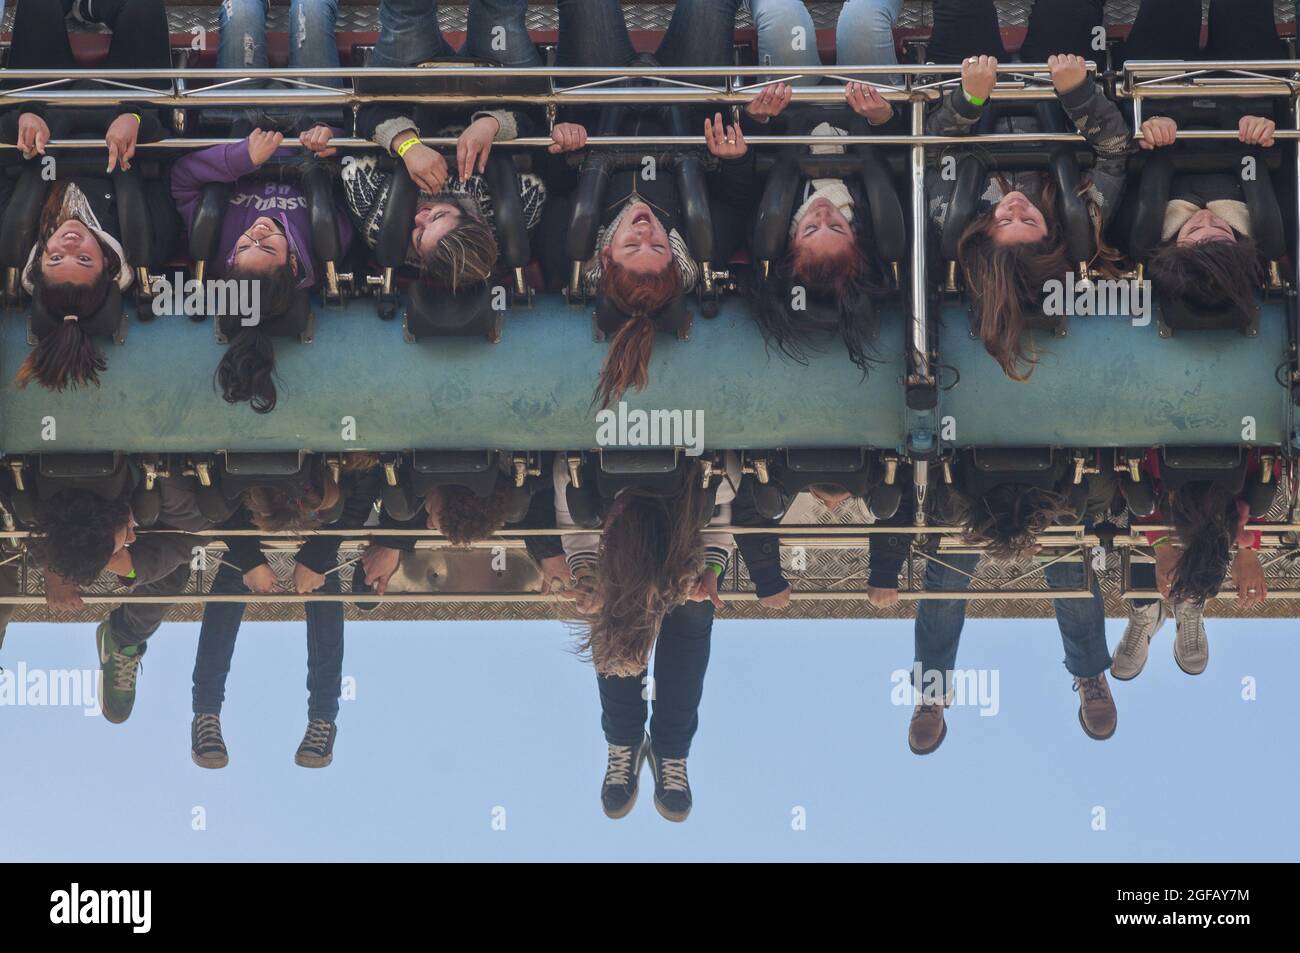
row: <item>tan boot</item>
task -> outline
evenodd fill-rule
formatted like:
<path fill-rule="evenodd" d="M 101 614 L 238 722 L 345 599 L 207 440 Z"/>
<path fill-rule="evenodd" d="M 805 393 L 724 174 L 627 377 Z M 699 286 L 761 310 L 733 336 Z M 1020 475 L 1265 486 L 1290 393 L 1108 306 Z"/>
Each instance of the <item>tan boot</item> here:
<path fill-rule="evenodd" d="M 1080 695 L 1079 719 L 1085 733 L 1090 737 L 1097 740 L 1106 740 L 1114 734 L 1117 724 L 1117 711 L 1104 672 L 1092 678 L 1075 678 L 1073 687 Z"/>
<path fill-rule="evenodd" d="M 917 755 L 929 754 L 939 747 L 946 735 L 946 726 L 944 715 L 946 705 L 943 701 L 937 702 L 923 701 L 917 704 L 909 725 L 908 741 L 910 750 Z"/>

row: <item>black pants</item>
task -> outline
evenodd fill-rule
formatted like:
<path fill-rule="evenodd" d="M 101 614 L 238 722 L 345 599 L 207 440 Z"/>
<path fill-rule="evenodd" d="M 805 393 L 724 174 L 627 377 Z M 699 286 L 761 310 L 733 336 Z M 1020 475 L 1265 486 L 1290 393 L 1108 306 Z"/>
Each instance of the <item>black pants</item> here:
<path fill-rule="evenodd" d="M 138 645 L 142 652 L 149 637 L 155 633 L 172 605 L 165 603 L 148 603 L 124 602 L 116 607 L 109 616 L 110 630 L 114 639 L 120 645 Z M 137 595 L 177 595 L 183 591 L 190 577 L 190 567 L 188 562 L 179 566 L 167 576 L 155 582 L 134 586 L 132 592 Z"/>
<path fill-rule="evenodd" d="M 1092 47 L 1095 27 L 1103 24 L 1104 0 L 1036 0 L 1030 15 L 1026 38 L 1021 48 L 1019 59 L 1024 62 L 1044 62 L 1053 54 L 1071 53 L 1095 60 L 1097 53 Z M 955 64 L 972 55 L 992 55 L 1004 62 L 1008 57 L 1001 38 L 994 0 L 935 0 L 933 10 L 933 29 L 927 59 L 938 64 Z"/>
<path fill-rule="evenodd" d="M 653 748 L 658 756 L 666 758 L 688 757 L 693 736 L 698 726 L 698 711 L 709 657 L 714 608 L 710 601 L 687 603 L 669 612 L 662 623 L 654 654 L 654 702 L 650 730 Z M 635 677 L 597 677 L 602 710 L 602 726 L 608 744 L 631 746 L 639 744 L 644 734 L 648 707 L 645 672 Z"/>
<path fill-rule="evenodd" d="M 1272 0 L 1212 0 L 1208 17 L 1208 42 L 1203 54 L 1200 48 L 1202 6 L 1200 0 L 1143 0 L 1129 36 L 1122 48 L 1123 59 L 1192 60 L 1203 58 L 1209 60 L 1288 59 L 1286 44 L 1278 37 Z"/>
<path fill-rule="evenodd" d="M 167 18 L 162 0 L 95 0 L 95 14 L 113 31 L 109 50 L 103 68 L 170 68 L 169 33 Z M 64 7 L 61 0 L 19 0 L 13 17 L 12 36 L 8 65 L 12 68 L 29 69 L 78 69 L 67 32 Z M 159 88 L 169 85 L 164 80 Z"/>

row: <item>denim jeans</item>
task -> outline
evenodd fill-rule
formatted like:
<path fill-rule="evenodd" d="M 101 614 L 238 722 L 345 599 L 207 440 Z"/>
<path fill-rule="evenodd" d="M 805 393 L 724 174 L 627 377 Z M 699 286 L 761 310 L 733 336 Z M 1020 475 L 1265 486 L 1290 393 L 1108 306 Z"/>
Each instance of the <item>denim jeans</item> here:
<path fill-rule="evenodd" d="M 1111 661 L 1105 638 L 1105 605 L 1099 589 L 1094 581 L 1091 599 L 1054 599 L 1054 607 L 1065 653 L 1065 668 L 1076 677 L 1093 677 L 1107 669 Z M 918 604 L 915 627 L 915 660 L 921 672 L 942 671 L 947 676 L 954 669 L 966 608 L 965 600 L 921 600 Z M 966 573 L 974 573 L 979 560 L 976 554 L 943 554 L 943 565 L 934 560 L 928 560 L 924 585 L 926 591 L 967 589 L 970 581 Z M 1052 589 L 1080 589 L 1084 586 L 1085 569 L 1082 563 L 1056 562 L 1045 570 L 1046 580 Z"/>
<path fill-rule="evenodd" d="M 508 67 L 542 66 L 542 60 L 528 34 L 526 20 L 527 0 L 472 0 L 469 4 L 466 45 L 459 51 L 453 50 L 442 35 L 438 22 L 437 0 L 379 0 L 380 31 L 369 65 L 384 67 L 403 67 L 434 59 L 458 55 L 489 60 Z"/>
<path fill-rule="evenodd" d="M 665 758 L 688 757 L 692 738 L 698 727 L 698 711 L 709 658 L 714 610 L 711 601 L 687 603 L 670 611 L 664 618 L 654 652 L 653 711 L 650 721 L 650 734 L 655 754 Z M 602 711 L 602 727 L 608 744 L 631 746 L 639 743 L 644 734 L 648 709 L 648 686 L 644 672 L 636 677 L 597 677 Z"/>
<path fill-rule="evenodd" d="M 758 63 L 794 67 L 821 65 L 812 17 L 802 0 L 745 0 L 756 26 Z M 836 27 L 836 64 L 841 65 L 882 65 L 898 63 L 893 31 L 904 0 L 848 0 L 842 6 Z M 795 81 L 793 85 L 815 85 L 820 81 L 815 77 L 805 77 Z M 892 85 L 900 81 L 901 77 L 889 76 L 884 79 Z"/>
<path fill-rule="evenodd" d="M 623 66 L 631 62 L 636 56 L 618 0 L 557 0 L 559 23 L 558 63 L 562 66 Z M 658 64 L 665 66 L 704 66 L 729 64 L 734 43 L 735 19 L 740 0 L 679 0 L 674 6 L 670 23 L 655 54 Z"/>
<path fill-rule="evenodd" d="M 306 602 L 305 607 L 308 657 L 307 661 L 308 719 L 335 720 L 339 709 L 344 645 L 344 611 L 342 602 Z M 225 685 L 245 607 L 243 603 L 212 602 L 205 605 L 193 674 L 193 712 L 219 714 L 224 700 Z M 213 594 L 248 593 L 239 570 L 222 563 L 209 590 Z M 328 574 L 322 592 L 339 592 L 339 576 L 337 572 Z"/>

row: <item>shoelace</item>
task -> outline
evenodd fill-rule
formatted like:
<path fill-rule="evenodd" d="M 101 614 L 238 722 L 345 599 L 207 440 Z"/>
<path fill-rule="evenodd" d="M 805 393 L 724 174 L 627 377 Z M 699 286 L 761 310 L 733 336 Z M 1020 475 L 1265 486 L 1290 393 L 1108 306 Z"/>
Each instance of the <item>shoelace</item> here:
<path fill-rule="evenodd" d="M 1139 645 L 1143 644 L 1143 641 L 1149 642 L 1151 638 L 1151 633 L 1155 620 L 1148 621 L 1143 620 L 1133 626 L 1129 634 L 1122 642 L 1119 648 L 1119 653 L 1131 658 L 1137 654 Z M 1159 618 L 1159 608 L 1155 618 Z"/>
<path fill-rule="evenodd" d="M 121 692 L 129 692 L 134 691 L 138 676 L 138 671 L 142 658 L 138 655 L 129 656 L 115 651 L 113 657 L 115 667 L 114 690 Z"/>
<path fill-rule="evenodd" d="M 665 790 L 682 791 L 688 790 L 688 786 L 686 770 L 687 762 L 686 758 L 667 758 L 661 759 L 660 766 L 663 786 Z"/>
<path fill-rule="evenodd" d="M 224 742 L 221 735 L 219 719 L 217 715 L 209 713 L 198 714 L 196 721 L 197 748 L 201 749 L 216 748 L 224 748 Z"/>
<path fill-rule="evenodd" d="M 608 745 L 608 762 L 605 785 L 624 786 L 628 784 L 630 777 L 633 748 L 625 746 Z"/>
<path fill-rule="evenodd" d="M 1190 652 L 1197 650 L 1201 644 L 1204 634 L 1204 628 L 1201 614 L 1192 609 L 1186 608 L 1182 610 L 1183 625 L 1179 626 L 1179 636 L 1183 649 Z"/>
<path fill-rule="evenodd" d="M 331 723 L 321 719 L 313 719 L 309 723 L 302 747 L 307 747 L 319 750 L 323 750 L 329 739 Z"/>
<path fill-rule="evenodd" d="M 1099 677 L 1094 678 L 1076 678 L 1074 685 L 1076 691 L 1081 691 L 1086 701 L 1105 701 L 1108 697 L 1108 692 Z"/>

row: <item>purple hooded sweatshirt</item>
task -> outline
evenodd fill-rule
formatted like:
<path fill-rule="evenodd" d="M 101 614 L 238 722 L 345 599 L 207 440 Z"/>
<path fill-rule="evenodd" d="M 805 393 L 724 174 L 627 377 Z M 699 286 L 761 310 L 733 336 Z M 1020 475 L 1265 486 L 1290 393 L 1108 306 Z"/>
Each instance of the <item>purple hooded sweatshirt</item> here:
<path fill-rule="evenodd" d="M 239 237 L 262 215 L 281 222 L 300 263 L 299 288 L 314 287 L 324 267 L 314 256 L 311 239 L 310 214 L 306 197 L 298 185 L 288 182 L 245 180 L 256 168 L 250 159 L 247 140 L 234 143 L 209 147 L 184 156 L 174 164 L 171 174 L 171 191 L 188 234 L 205 185 L 212 182 L 234 183 L 223 224 L 214 271 L 224 274 Z M 341 246 L 346 250 L 351 238 L 352 228 L 348 212 L 336 199 L 336 218 Z M 293 157 L 297 149 L 283 146 L 275 156 Z"/>

